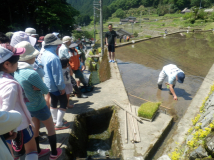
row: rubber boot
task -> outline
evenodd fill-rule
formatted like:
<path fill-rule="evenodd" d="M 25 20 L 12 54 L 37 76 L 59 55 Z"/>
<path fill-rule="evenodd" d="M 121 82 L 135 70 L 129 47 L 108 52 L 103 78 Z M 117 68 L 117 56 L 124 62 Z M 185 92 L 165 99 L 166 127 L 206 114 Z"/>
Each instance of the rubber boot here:
<path fill-rule="evenodd" d="M 158 84 L 158 87 L 161 91 L 162 89 L 162 84 Z"/>

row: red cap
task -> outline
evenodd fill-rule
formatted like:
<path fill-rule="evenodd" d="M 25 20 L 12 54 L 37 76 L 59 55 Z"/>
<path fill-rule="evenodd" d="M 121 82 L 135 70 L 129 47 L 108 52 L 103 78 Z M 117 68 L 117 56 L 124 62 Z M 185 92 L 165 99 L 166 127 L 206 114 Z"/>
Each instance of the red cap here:
<path fill-rule="evenodd" d="M 25 53 L 26 49 L 24 48 L 15 48 L 8 44 L 4 43 L 2 44 L 0 44 L 0 46 L 1 46 L 9 50 L 15 55 L 20 55 L 24 53 Z"/>
<path fill-rule="evenodd" d="M 43 36 L 39 37 L 38 43 L 39 42 L 43 42 L 44 41 L 44 37 L 46 36 Z"/>

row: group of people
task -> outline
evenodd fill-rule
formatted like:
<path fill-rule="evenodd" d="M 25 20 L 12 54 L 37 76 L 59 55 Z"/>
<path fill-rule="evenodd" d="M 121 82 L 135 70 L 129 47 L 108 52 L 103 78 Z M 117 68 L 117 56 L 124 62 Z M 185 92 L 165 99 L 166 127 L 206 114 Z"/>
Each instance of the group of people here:
<path fill-rule="evenodd" d="M 47 34 L 46 36 L 42 36 L 37 40 L 38 35 L 34 28 L 26 28 L 25 31 L 10 32 L 5 34 L 0 33 L 0 124 L 1 128 L 0 135 L 0 159 L 10 160 L 17 159 L 23 155 L 25 155 L 25 160 L 35 160 L 50 153 L 49 159 L 54 160 L 61 156 L 62 150 L 56 147 L 56 130 L 67 129 L 69 126 L 63 118 L 68 108 L 73 108 L 74 104 L 69 104 L 69 98 L 74 89 L 78 98 L 88 98 L 80 90 L 80 83 L 82 83 L 83 87 L 87 87 L 87 83 L 85 80 L 82 72 L 85 68 L 85 54 L 81 42 L 76 43 L 72 41 L 72 38 L 68 36 L 63 37 L 61 41 L 58 37 L 58 33 Z M 40 121 L 44 124 L 49 134 L 47 134 L 51 149 L 41 149 L 39 145 L 40 137 Z M 75 80 L 74 75 L 79 80 Z M 57 107 L 59 102 L 59 108 Z"/>

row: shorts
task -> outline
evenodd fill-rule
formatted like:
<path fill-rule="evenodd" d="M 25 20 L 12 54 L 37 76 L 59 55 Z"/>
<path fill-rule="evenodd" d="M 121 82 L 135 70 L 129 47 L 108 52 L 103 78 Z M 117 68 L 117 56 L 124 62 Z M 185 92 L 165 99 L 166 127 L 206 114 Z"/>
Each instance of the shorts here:
<path fill-rule="evenodd" d="M 73 71 L 75 75 L 75 78 L 84 78 L 83 75 L 83 73 L 78 69 L 79 70 L 75 70 Z"/>
<path fill-rule="evenodd" d="M 46 105 L 45 107 L 37 111 L 30 111 L 31 117 L 34 117 L 40 120 L 40 121 L 44 121 L 50 118 L 51 114 L 50 110 Z"/>
<path fill-rule="evenodd" d="M 69 94 L 73 92 L 73 87 L 71 83 L 67 83 L 69 84 L 65 84 L 65 90 L 66 94 Z"/>
<path fill-rule="evenodd" d="M 29 142 L 33 137 L 34 135 L 31 125 L 28 126 L 28 127 L 22 130 L 23 134 L 23 143 L 25 144 Z M 7 140 L 7 143 L 11 144 L 11 140 Z"/>
<path fill-rule="evenodd" d="M 58 102 L 58 100 L 60 104 L 60 108 L 65 109 L 66 109 L 68 101 L 66 93 L 62 95 L 57 96 L 55 95 L 51 92 L 49 92 L 51 99 L 51 107 L 53 108 L 57 108 Z"/>
<path fill-rule="evenodd" d="M 115 45 L 111 44 L 109 45 L 108 46 L 108 51 L 111 52 L 115 52 Z"/>

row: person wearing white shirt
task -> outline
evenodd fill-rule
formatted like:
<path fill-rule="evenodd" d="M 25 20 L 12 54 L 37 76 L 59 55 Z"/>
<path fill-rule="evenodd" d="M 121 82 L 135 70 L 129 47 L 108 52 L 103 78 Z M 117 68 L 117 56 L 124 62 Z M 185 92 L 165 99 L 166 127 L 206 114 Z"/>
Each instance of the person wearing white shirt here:
<path fill-rule="evenodd" d="M 164 66 L 162 70 L 159 75 L 158 82 L 158 87 L 161 91 L 162 89 L 162 84 L 165 78 L 168 77 L 168 81 L 167 85 L 169 85 L 170 93 L 171 94 L 173 95 L 175 101 L 176 100 L 178 99 L 176 94 L 175 93 L 174 88 L 177 80 L 179 83 L 183 83 L 185 78 L 185 76 L 184 72 L 175 65 L 174 64 L 170 64 L 165 66 Z"/>

